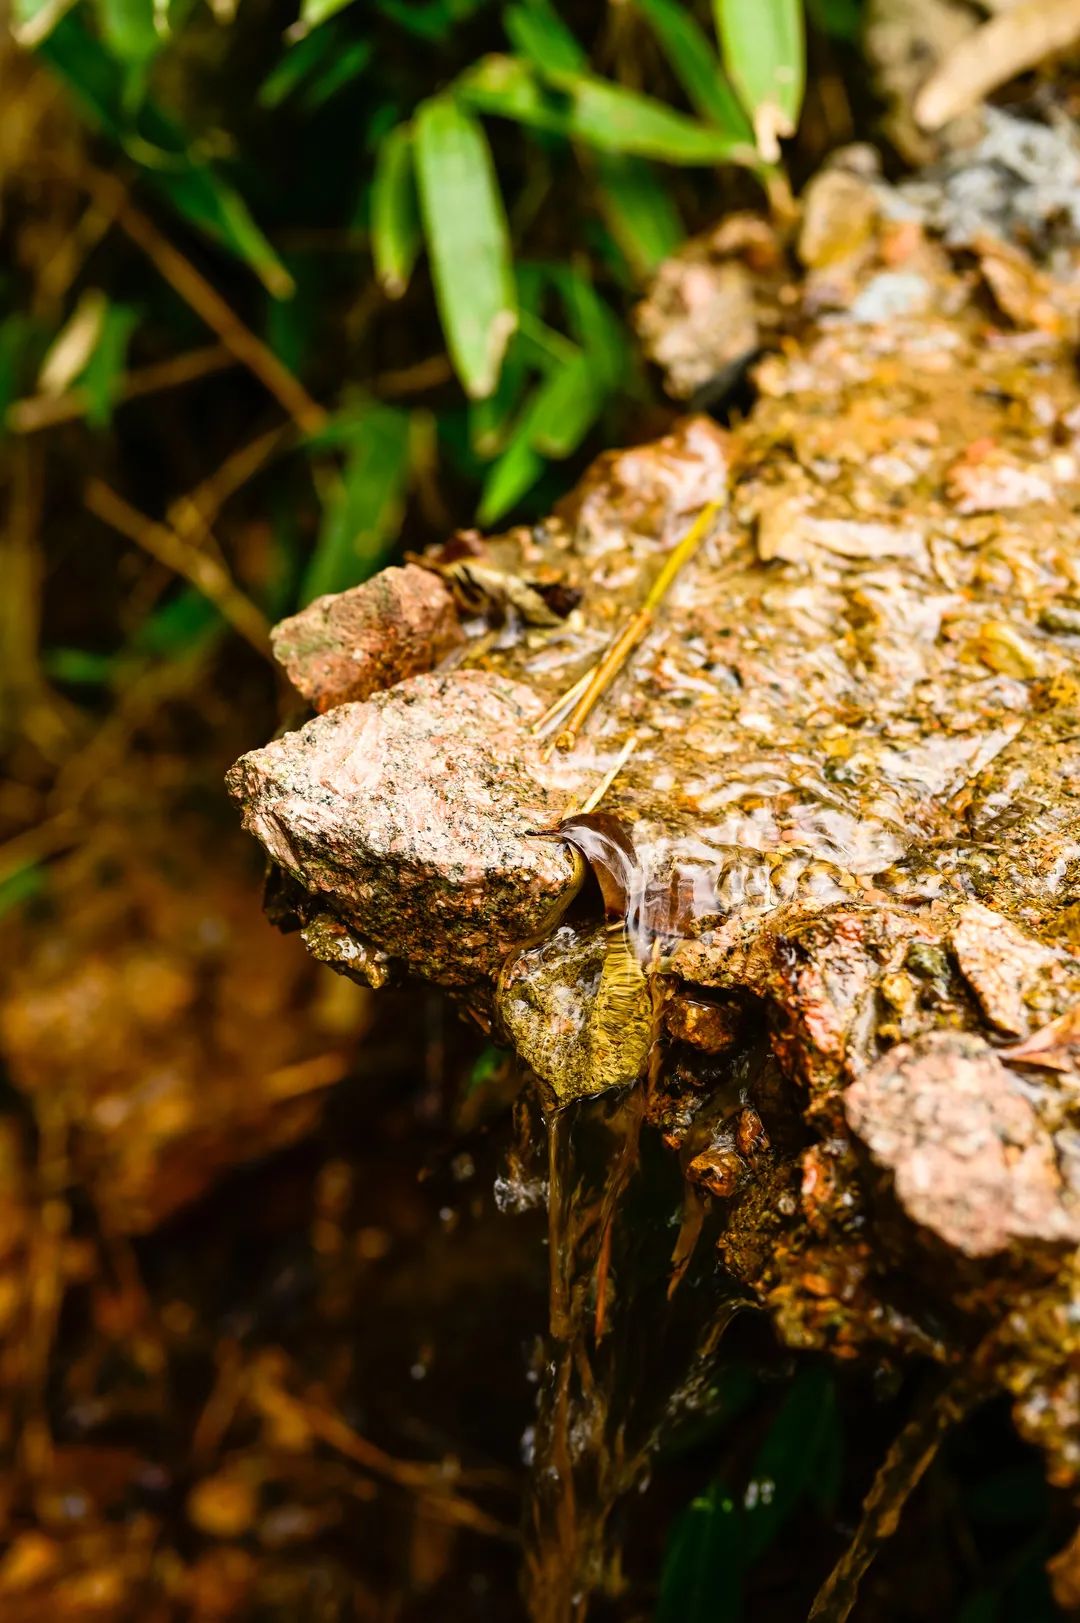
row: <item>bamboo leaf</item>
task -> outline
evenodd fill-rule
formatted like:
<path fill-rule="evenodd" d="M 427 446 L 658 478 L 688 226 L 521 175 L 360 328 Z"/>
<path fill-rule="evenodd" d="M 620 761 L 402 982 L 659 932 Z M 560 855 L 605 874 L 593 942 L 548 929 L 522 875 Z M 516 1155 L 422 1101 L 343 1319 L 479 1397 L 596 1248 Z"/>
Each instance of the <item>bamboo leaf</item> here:
<path fill-rule="evenodd" d="M 637 7 L 652 29 L 674 73 L 695 111 L 702 117 L 728 132 L 736 141 L 753 142 L 753 133 L 742 107 L 727 81 L 715 51 L 691 12 L 680 0 L 634 0 Z"/>
<path fill-rule="evenodd" d="M 384 563 L 396 539 L 409 477 L 409 412 L 380 404 L 367 404 L 348 417 L 348 438 L 352 445 L 346 459 L 339 491 L 327 508 L 319 538 L 301 586 L 302 604 L 328 592 L 338 591 L 366 579 Z"/>
<path fill-rule="evenodd" d="M 575 339 L 588 354 L 592 375 L 606 391 L 612 391 L 625 385 L 633 370 L 633 347 L 627 331 L 612 310 L 597 293 L 591 281 L 577 269 L 560 265 L 551 267 L 549 274 L 565 305 L 571 331 Z"/>
<path fill-rule="evenodd" d="M 588 357 L 583 352 L 567 365 L 554 371 L 539 389 L 529 420 L 530 444 L 545 457 L 560 459 L 576 450 L 599 414 L 603 399 L 594 382 Z"/>
<path fill-rule="evenodd" d="M 304 31 L 318 27 L 349 5 L 355 3 L 355 0 L 303 0 L 300 17 L 300 25 Z"/>
<path fill-rule="evenodd" d="M 400 124 L 389 132 L 379 144 L 371 193 L 371 222 L 373 255 L 377 277 L 386 294 L 397 299 L 406 291 L 421 244 L 421 230 L 413 165 L 412 134 L 408 124 Z"/>
<path fill-rule="evenodd" d="M 527 423 L 515 432 L 506 449 L 492 468 L 485 481 L 477 509 L 477 518 L 480 524 L 487 526 L 495 523 L 521 499 L 542 475 L 545 466 L 543 457 L 531 446 Z"/>
<path fill-rule="evenodd" d="M 713 0 L 717 31 L 727 72 L 753 124 L 758 153 L 767 162 L 776 162 L 780 156 L 779 138 L 794 135 L 805 86 L 805 44 L 802 0 Z"/>
<path fill-rule="evenodd" d="M 835 1389 L 831 1374 L 824 1366 L 810 1365 L 801 1370 L 793 1382 L 756 1457 L 743 1502 L 743 1545 L 748 1566 L 766 1552 L 801 1499 L 808 1494 L 824 1463 L 834 1459 L 836 1426 Z"/>
<path fill-rule="evenodd" d="M 369 40 L 355 40 L 347 43 L 335 53 L 335 59 L 325 73 L 314 75 L 302 95 L 302 104 L 307 111 L 312 112 L 320 108 L 342 89 L 350 84 L 366 70 L 374 56 L 374 47 Z"/>
<path fill-rule="evenodd" d="M 481 399 L 494 389 L 507 343 L 518 322 L 508 229 L 488 143 L 480 125 L 467 110 L 445 95 L 423 103 L 416 114 L 414 144 L 419 201 L 439 309 L 452 361 L 469 395 Z"/>
<path fill-rule="evenodd" d="M 37 384 L 40 393 L 53 396 L 59 395 L 69 387 L 83 371 L 99 340 L 108 309 L 108 298 L 100 288 L 87 288 L 81 294 L 73 312 L 50 344 L 39 369 Z"/>
<path fill-rule="evenodd" d="M 679 245 L 686 236 L 682 222 L 669 190 L 654 169 L 643 159 L 614 154 L 597 154 L 598 191 L 597 201 L 611 234 L 637 277 L 644 281 Z"/>
<path fill-rule="evenodd" d="M 167 14 L 160 14 L 153 0 L 94 0 L 101 38 L 113 55 L 134 66 L 146 65 L 158 52 L 168 39 Z"/>
<path fill-rule="evenodd" d="M 680 165 L 697 165 L 753 160 L 753 152 L 726 131 L 701 123 L 639 93 L 588 74 L 541 74 L 522 58 L 494 54 L 483 58 L 458 81 L 461 95 L 474 109 L 560 134 L 603 151 L 625 153 Z"/>
<path fill-rule="evenodd" d="M 81 383 L 87 394 L 86 421 L 92 428 L 108 427 L 124 373 L 128 345 L 138 319 L 137 312 L 129 307 L 118 304 L 108 304 L 95 346 L 81 375 Z"/>
<path fill-rule="evenodd" d="M 518 53 L 529 60 L 542 72 L 559 72 L 580 73 L 588 70 L 588 58 L 576 39 L 551 5 L 544 0 L 531 0 L 531 3 L 510 5 L 504 12 L 504 24 L 509 38 Z"/>
<path fill-rule="evenodd" d="M 287 50 L 261 84 L 257 99 L 260 106 L 272 110 L 282 105 L 318 67 L 334 57 L 338 43 L 335 30 L 323 30 L 303 36 Z"/>
<path fill-rule="evenodd" d="M 604 394 L 594 378 L 590 357 L 569 343 L 570 358 L 563 364 L 551 365 L 547 375 L 537 386 L 526 405 L 503 454 L 491 470 L 483 488 L 477 515 L 482 524 L 496 523 L 528 491 L 544 471 L 546 459 L 557 460 L 572 454 L 583 440 L 602 409 Z"/>
<path fill-rule="evenodd" d="M 682 1512 L 673 1527 L 666 1550 L 654 1623 L 736 1623 L 741 1615 L 741 1583 L 743 1563 L 740 1519 L 734 1503 L 716 1482 Z"/>
<path fill-rule="evenodd" d="M 92 121 L 140 162 L 147 182 L 167 198 L 179 213 L 251 267 L 274 297 L 285 297 L 292 291 L 292 278 L 251 216 L 242 198 L 222 176 L 192 151 L 183 132 L 150 101 L 141 106 L 139 131 L 133 130 L 126 108 L 124 71 L 74 14 L 60 19 L 37 47 L 37 53 L 63 81 Z"/>

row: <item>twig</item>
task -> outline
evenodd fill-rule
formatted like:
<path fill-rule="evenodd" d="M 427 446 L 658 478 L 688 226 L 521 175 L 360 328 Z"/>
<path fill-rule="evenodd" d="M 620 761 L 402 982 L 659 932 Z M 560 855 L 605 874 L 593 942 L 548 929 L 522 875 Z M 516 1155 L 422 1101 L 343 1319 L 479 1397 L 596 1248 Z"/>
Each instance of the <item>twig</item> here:
<path fill-rule="evenodd" d="M 75 818 L 69 810 L 64 810 L 9 839 L 0 846 L 0 884 L 25 868 L 31 867 L 62 850 L 75 839 Z"/>
<path fill-rule="evenodd" d="M 577 815 L 587 815 L 595 811 L 620 772 L 636 748 L 638 740 L 636 733 L 632 733 L 619 753 L 615 761 L 578 810 Z M 570 810 L 566 815 L 573 815 Z"/>
<path fill-rule="evenodd" d="M 132 201 L 120 180 L 93 168 L 83 178 L 89 190 L 105 206 L 111 208 L 120 227 L 147 256 L 164 279 L 216 334 L 231 353 L 257 377 L 305 433 L 313 433 L 325 426 L 329 416 L 271 350 L 239 318 L 211 284 Z"/>
<path fill-rule="evenodd" d="M 128 373 L 119 386 L 118 403 L 183 385 L 237 364 L 236 358 L 223 344 L 208 345 Z M 78 386 L 56 396 L 37 395 L 15 401 L 8 407 L 5 417 L 5 427 L 12 433 L 29 434 L 80 418 L 87 410 L 89 399 L 86 389 Z"/>
<path fill-rule="evenodd" d="M 808 1623 L 846 1623 L 857 1600 L 859 1585 L 881 1546 L 895 1533 L 905 1504 L 931 1464 L 947 1431 L 986 1396 L 985 1383 L 967 1373 L 958 1377 L 919 1410 L 893 1441 L 864 1502 L 863 1515 L 853 1540 L 818 1593 L 809 1615 Z"/>
<path fill-rule="evenodd" d="M 288 435 L 290 429 L 285 425 L 272 428 L 232 452 L 210 475 L 191 490 L 171 502 L 167 511 L 169 524 L 184 540 L 200 533 L 204 538 L 224 504 L 266 464 Z"/>
<path fill-rule="evenodd" d="M 452 367 L 448 356 L 444 354 L 431 356 L 405 367 L 376 374 L 371 383 L 372 392 L 386 398 L 393 398 L 426 391 L 446 383 L 452 376 Z"/>
<path fill-rule="evenodd" d="M 198 550 L 173 530 L 146 517 L 99 479 L 93 479 L 87 487 L 84 499 L 89 510 L 142 548 L 161 563 L 187 580 L 216 606 L 224 619 L 264 657 L 270 657 L 269 625 L 262 613 L 236 585 L 228 571 L 219 561 Z"/>
<path fill-rule="evenodd" d="M 914 119 L 923 130 L 934 131 L 982 100 L 992 90 L 1039 64 L 1044 58 L 1068 48 L 1080 37 L 1080 0 L 1025 0 L 987 22 L 959 42 L 919 91 L 914 104 Z"/>
<path fill-rule="evenodd" d="M 430 1509 L 442 1519 L 487 1535 L 513 1541 L 517 1534 L 469 1500 L 455 1491 L 453 1480 L 437 1465 L 398 1459 L 352 1429 L 342 1417 L 316 1400 L 295 1397 L 279 1385 L 273 1392 L 273 1412 L 277 1416 L 290 1414 L 316 1438 L 328 1447 L 376 1477 L 422 1496 Z"/>
<path fill-rule="evenodd" d="M 598 701 L 622 669 L 634 649 L 649 630 L 657 609 L 667 594 L 680 571 L 701 546 L 722 503 L 714 500 L 704 507 L 687 532 L 670 553 L 640 608 L 635 612 L 595 667 L 588 685 L 576 703 L 556 741 L 556 747 L 563 751 L 573 749 L 581 728 Z"/>
<path fill-rule="evenodd" d="M 538 720 L 531 725 L 530 732 L 535 736 L 543 734 L 548 728 L 586 689 L 596 669 L 596 665 L 592 665 L 567 690 L 553 701 Z"/>

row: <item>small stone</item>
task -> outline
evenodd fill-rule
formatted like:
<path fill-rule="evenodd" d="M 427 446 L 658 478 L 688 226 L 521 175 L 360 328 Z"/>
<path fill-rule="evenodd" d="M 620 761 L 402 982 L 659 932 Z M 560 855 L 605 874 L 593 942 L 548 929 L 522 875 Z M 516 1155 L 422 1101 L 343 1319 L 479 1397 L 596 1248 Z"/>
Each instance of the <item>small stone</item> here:
<path fill-rule="evenodd" d="M 744 1164 L 733 1150 L 711 1147 L 692 1159 L 686 1169 L 689 1177 L 702 1185 L 715 1196 L 723 1199 L 730 1198 L 736 1190 Z"/>
<path fill-rule="evenodd" d="M 677 995 L 669 1004 L 666 1014 L 667 1031 L 673 1040 L 687 1043 L 708 1053 L 717 1054 L 729 1049 L 737 1042 L 745 1022 L 745 1012 L 742 1004 L 733 1000 L 708 1001 L 687 995 Z"/>
<path fill-rule="evenodd" d="M 322 596 L 296 615 L 281 622 L 272 633 L 273 654 L 299 693 L 320 713 L 347 702 L 362 700 L 408 677 L 429 670 L 464 639 L 451 594 L 436 574 L 413 565 L 385 569 L 363 584 L 339 594 Z"/>
<path fill-rule="evenodd" d="M 843 1101 L 848 1122 L 877 1165 L 888 1172 L 900 1205 L 911 1220 L 963 1255 L 974 1258 L 992 1257 L 1030 1243 L 1041 1247 L 1080 1243 L 1080 1189 L 1064 1183 L 1051 1134 L 1043 1128 L 1022 1089 L 983 1039 L 971 1033 L 936 1031 L 892 1050 L 846 1090 Z"/>

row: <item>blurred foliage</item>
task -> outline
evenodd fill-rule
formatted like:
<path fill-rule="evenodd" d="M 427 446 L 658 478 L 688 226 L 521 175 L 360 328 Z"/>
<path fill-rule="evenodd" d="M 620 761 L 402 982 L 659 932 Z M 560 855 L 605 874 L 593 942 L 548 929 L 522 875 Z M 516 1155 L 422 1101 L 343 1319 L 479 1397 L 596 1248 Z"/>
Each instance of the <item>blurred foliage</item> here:
<path fill-rule="evenodd" d="M 0 335 L 0 405 L 23 393 L 78 390 L 86 424 L 103 431 L 123 396 L 126 365 L 193 341 L 208 311 L 186 284 L 188 263 L 278 369 L 278 398 L 298 423 L 308 499 L 293 482 L 286 503 L 320 515 L 315 538 L 276 524 L 277 572 L 288 576 L 284 593 L 252 592 L 269 613 L 362 579 L 390 556 L 406 515 L 418 508 L 435 530 L 471 515 L 490 525 L 517 511 L 540 512 L 569 477 L 555 466 L 619 439 L 649 409 L 650 387 L 635 356 L 625 316 L 643 280 L 688 232 L 716 216 L 722 194 L 756 202 L 779 184 L 777 137 L 793 133 L 804 93 L 803 0 L 716 0 L 712 14 L 682 0 L 633 0 L 614 8 L 580 0 L 562 14 L 551 0 L 303 0 L 299 18 L 268 0 L 210 0 L 15 0 L 15 38 L 60 82 L 95 144 L 83 182 L 104 208 L 114 207 L 93 174 L 119 178 L 162 239 L 150 256 L 186 309 L 147 271 L 122 289 L 97 283 L 92 252 L 48 331 L 26 319 L 27 292 L 11 285 Z M 857 0 L 814 0 L 809 17 L 820 38 L 849 39 L 857 23 Z M 92 681 L 94 663 L 52 658 L 64 680 Z M 235 356 L 236 334 L 217 330 Z M 164 260 L 179 255 L 179 281 Z"/>
<path fill-rule="evenodd" d="M 740 1497 L 730 1490 L 727 1470 L 690 1503 L 674 1523 L 668 1541 L 654 1623 L 737 1623 L 743 1615 L 743 1581 L 783 1532 L 786 1523 L 804 1500 L 810 1500 L 827 1518 L 835 1508 L 841 1480 L 843 1439 L 837 1411 L 834 1379 L 829 1370 L 817 1364 L 803 1368 L 790 1386 L 758 1450 Z"/>

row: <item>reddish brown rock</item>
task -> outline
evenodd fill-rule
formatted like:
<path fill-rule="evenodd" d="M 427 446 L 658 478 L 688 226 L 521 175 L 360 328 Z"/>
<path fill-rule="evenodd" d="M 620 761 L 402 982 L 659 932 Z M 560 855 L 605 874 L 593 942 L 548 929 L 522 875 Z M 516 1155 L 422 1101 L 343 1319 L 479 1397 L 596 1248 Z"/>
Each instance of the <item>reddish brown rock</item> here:
<path fill-rule="evenodd" d="M 1024 999 L 1033 992 L 1041 977 L 1061 956 L 1025 934 L 1000 915 L 980 903 L 965 904 L 959 913 L 950 938 L 961 972 L 973 990 L 988 1021 L 999 1029 L 1014 1036 L 1027 1032 L 1030 1022 L 1029 1006 Z"/>
<path fill-rule="evenodd" d="M 573 880 L 572 862 L 559 843 L 528 838 L 529 831 L 556 821 L 560 802 L 538 779 L 539 750 L 528 729 L 541 706 L 526 687 L 486 673 L 469 670 L 413 677 L 363 704 L 342 705 L 240 760 L 228 776 L 229 787 L 245 807 L 245 826 L 259 838 L 273 860 L 377 949 L 407 961 L 414 970 L 444 984 L 463 985 L 497 973 L 510 948 L 535 934 Z"/>
<path fill-rule="evenodd" d="M 972 1033 L 935 1031 L 884 1056 L 847 1090 L 844 1101 L 849 1125 L 890 1179 L 898 1201 L 910 1219 L 968 1258 L 990 1257 L 1030 1242 L 1042 1245 L 1080 1244 L 1080 1185 L 1065 1181 L 1051 1133 L 1044 1128 L 1022 1087 L 983 1039 Z"/>
<path fill-rule="evenodd" d="M 362 700 L 410 676 L 430 670 L 463 639 L 452 597 L 443 582 L 432 572 L 411 565 L 384 570 L 363 584 L 339 594 L 320 597 L 298 614 L 281 622 L 272 633 L 273 653 L 296 689 L 320 713 L 345 702 Z"/>

